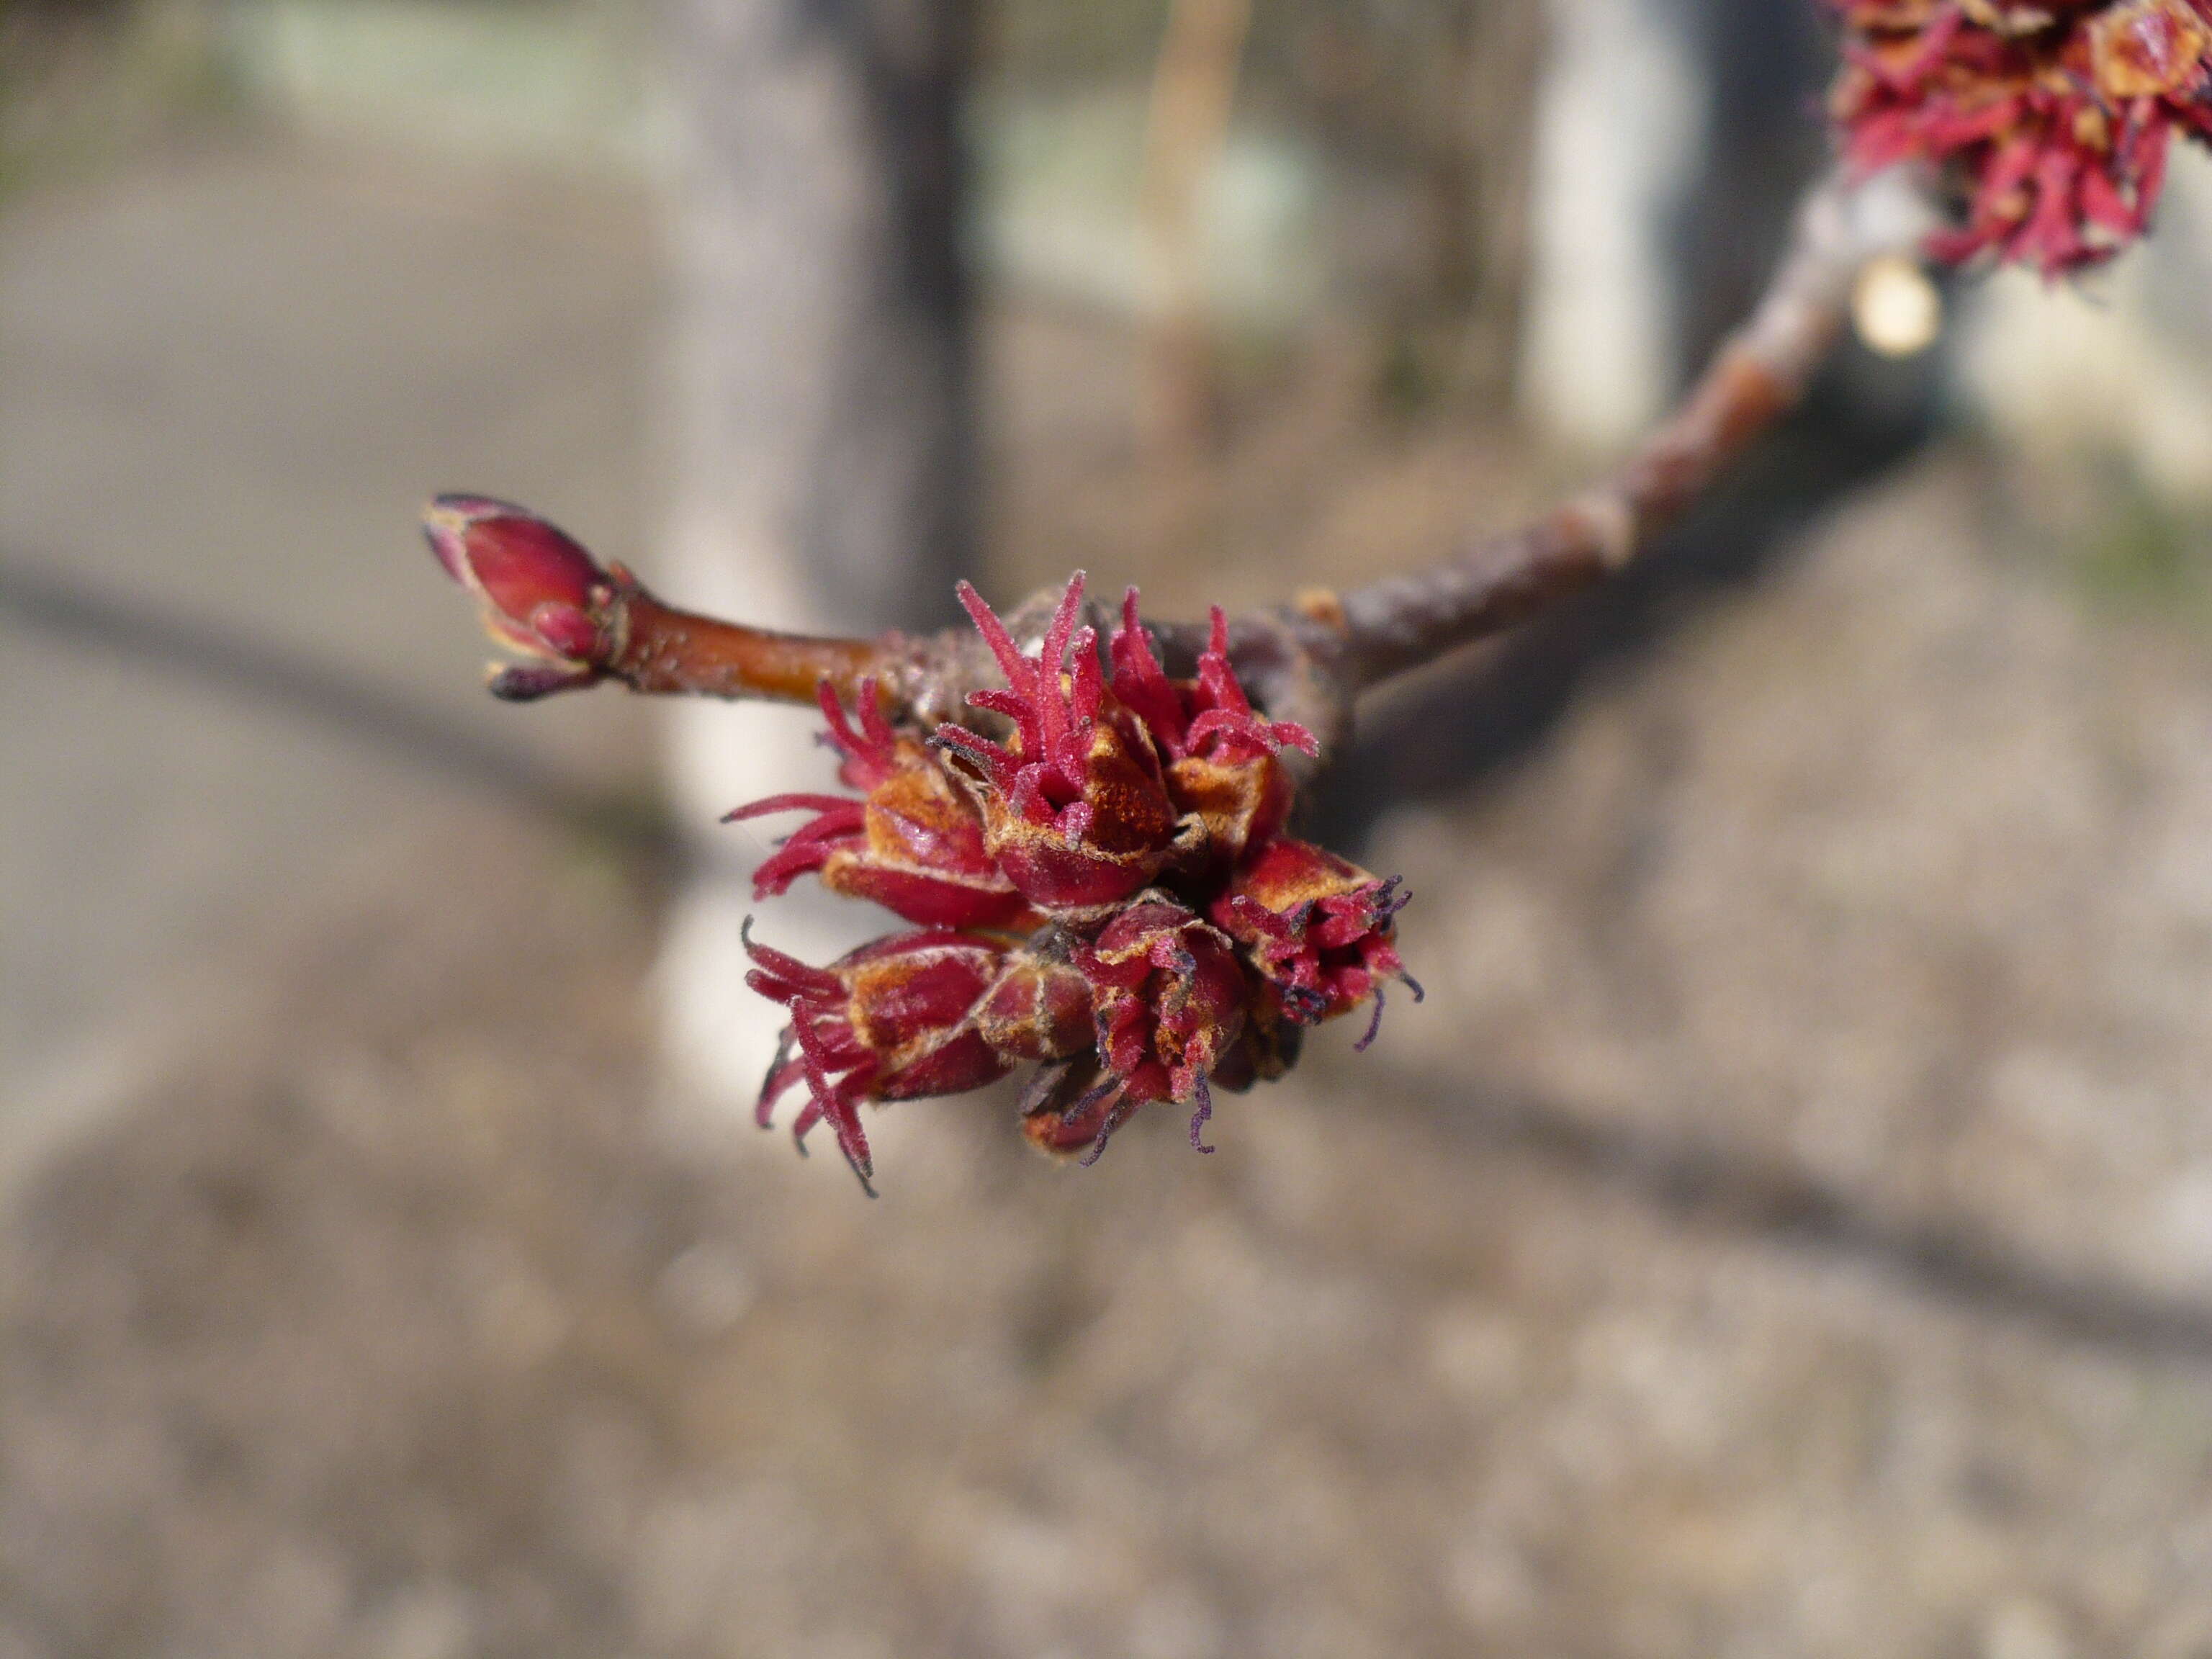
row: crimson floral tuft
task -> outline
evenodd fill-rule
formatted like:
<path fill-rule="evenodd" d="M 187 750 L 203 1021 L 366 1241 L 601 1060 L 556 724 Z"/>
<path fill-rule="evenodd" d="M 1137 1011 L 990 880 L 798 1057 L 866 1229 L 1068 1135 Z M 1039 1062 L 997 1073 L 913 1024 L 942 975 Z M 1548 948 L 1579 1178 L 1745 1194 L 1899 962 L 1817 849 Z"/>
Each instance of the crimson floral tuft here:
<path fill-rule="evenodd" d="M 1151 897 L 1123 910 L 1076 957 L 1092 988 L 1099 1054 L 1107 1074 L 1094 1104 L 1106 1111 L 1088 1157 L 1094 1161 L 1115 1127 L 1140 1104 L 1171 1101 L 1194 1103 L 1189 1137 L 1194 1150 L 1210 1153 L 1201 1131 L 1212 1109 L 1207 1080 L 1243 1030 L 1248 990 L 1231 940 L 1177 902 Z"/>
<path fill-rule="evenodd" d="M 1140 722 L 1109 696 L 1099 664 L 1094 629 L 1077 626 L 1085 585 L 1079 574 L 1067 586 L 1035 658 L 1023 654 L 992 609 L 964 582 L 957 592 L 1008 680 L 1007 690 L 971 694 L 970 706 L 1013 721 L 1015 730 L 1005 745 L 957 724 L 939 726 L 936 740 L 982 815 L 986 848 L 1013 886 L 1048 917 L 1079 927 L 1098 925 L 1170 865 L 1191 852 L 1190 836 L 1170 799 L 1158 755 Z"/>
<path fill-rule="evenodd" d="M 1411 896 L 1399 891 L 1398 878 L 1378 879 L 1320 847 L 1284 836 L 1269 844 L 1237 878 L 1214 907 L 1215 920 L 1250 951 L 1267 978 L 1279 988 L 1289 1018 L 1307 1025 L 1346 1012 L 1371 1000 L 1374 1005 L 1370 1030 L 1357 1046 L 1364 1050 L 1376 1036 L 1383 1004 L 1382 985 L 1391 978 L 1404 981 L 1418 1003 L 1425 996 L 1419 984 L 1407 975 L 1395 947 L 1394 917 Z"/>
<path fill-rule="evenodd" d="M 785 793 L 738 809 L 732 821 L 800 810 L 815 815 L 757 871 L 757 894 L 779 894 L 808 873 L 834 891 L 876 902 L 925 930 L 881 939 L 821 969 L 750 942 L 750 985 L 793 1014 L 758 1108 L 765 1126 L 781 1096 L 803 1083 L 810 1099 L 793 1127 L 799 1137 L 826 1119 L 864 1185 L 873 1175 L 860 1106 L 971 1090 L 1036 1061 L 1022 1106 L 1025 1134 L 1041 1148 L 1093 1162 L 1133 1111 L 1153 1103 L 1189 1107 L 1191 1144 L 1202 1152 L 1215 1093 L 1281 1076 L 1296 1060 L 1302 1029 L 1371 1002 L 1379 1020 L 1384 981 L 1407 978 L 1394 944 L 1398 887 L 1282 832 L 1295 791 L 1282 751 L 1317 752 L 1308 730 L 1256 713 L 1230 663 L 1226 621 L 1217 608 L 1194 678 L 1172 678 L 1158 659 L 1130 589 L 1103 657 L 1077 573 L 1031 653 L 969 586 L 959 593 L 1008 683 L 968 700 L 992 731 L 946 723 L 927 742 L 892 727 L 866 680 L 850 714 L 825 684 L 819 698 L 851 796 Z"/>
<path fill-rule="evenodd" d="M 1930 244 L 1935 257 L 1956 263 L 1985 253 L 2057 276 L 2104 262 L 2145 232 L 2159 202 L 2173 134 L 2212 140 L 2212 0 L 1830 0 L 1844 23 L 1846 62 L 1830 100 L 1850 162 L 1868 172 L 1908 160 L 1940 165 L 1957 180 L 1966 196 L 1962 224 Z"/>
<path fill-rule="evenodd" d="M 1276 757 L 1286 747 L 1316 757 L 1319 747 L 1311 732 L 1293 722 L 1268 722 L 1256 715 L 1228 659 L 1226 617 L 1218 606 L 1212 608 L 1208 648 L 1200 656 L 1195 681 L 1170 680 L 1155 656 L 1138 615 L 1138 592 L 1133 586 L 1124 596 L 1121 626 L 1111 639 L 1112 692 L 1146 725 L 1162 753 L 1170 794 L 1182 811 L 1197 815 L 1205 828 L 1207 854 L 1217 866 L 1231 866 L 1279 832 L 1288 815 L 1293 793 L 1291 781 Z"/>
<path fill-rule="evenodd" d="M 860 1103 L 962 1093 L 998 1079 L 1024 1059 L 1060 1057 L 1088 1042 L 1088 999 L 1079 978 L 1024 953 L 1005 939 L 943 930 L 909 933 L 872 941 L 825 968 L 814 967 L 751 940 L 748 923 L 744 944 L 757 965 L 746 975 L 750 988 L 787 1008 L 793 1017 L 757 1109 L 763 1127 L 769 1125 L 775 1103 L 789 1088 L 804 1080 L 811 1100 L 793 1126 L 799 1143 L 817 1122 L 828 1119 L 842 1150 L 865 1186 L 872 1176 L 872 1157 L 857 1112 Z"/>
<path fill-rule="evenodd" d="M 811 811 L 817 815 L 756 870 L 755 897 L 782 894 L 801 875 L 815 873 L 831 891 L 879 903 L 907 921 L 929 927 L 989 928 L 1014 925 L 1028 914 L 1028 902 L 995 864 L 986 848 L 982 819 L 973 805 L 920 740 L 895 734 L 880 710 L 872 678 L 860 684 L 858 732 L 826 684 L 817 696 L 830 726 L 829 740 L 842 757 L 840 778 L 863 799 L 795 793 L 770 797 L 734 810 L 725 823 L 793 811 Z"/>

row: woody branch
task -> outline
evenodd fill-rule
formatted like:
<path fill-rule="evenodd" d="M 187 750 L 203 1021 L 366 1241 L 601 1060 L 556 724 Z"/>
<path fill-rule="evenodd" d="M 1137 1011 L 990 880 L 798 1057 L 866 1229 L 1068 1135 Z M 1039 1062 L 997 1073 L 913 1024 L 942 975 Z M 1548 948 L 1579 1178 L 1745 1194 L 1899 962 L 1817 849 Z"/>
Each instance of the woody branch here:
<path fill-rule="evenodd" d="M 1189 1139 L 1202 1152 L 1215 1090 L 1238 1093 L 1294 1066 L 1306 1028 L 1367 1008 L 1370 1040 L 1389 985 L 1419 993 L 1396 950 L 1401 888 L 1288 833 L 1297 761 L 1343 736 L 1359 692 L 1485 637 L 1626 566 L 1805 393 L 1840 331 L 1859 271 L 1875 256 L 1925 247 L 1937 258 L 2026 263 L 2056 276 L 2109 260 L 2148 226 L 2174 133 L 2212 141 L 2212 0 L 2080 0 L 2062 14 L 2020 0 L 1899 9 L 1889 0 L 1829 0 L 1843 25 L 1846 65 L 1831 96 L 1845 168 L 1811 191 L 1769 290 L 1672 413 L 1612 476 L 1529 525 L 1421 571 L 1206 625 L 1145 626 L 1132 589 L 1116 625 L 1085 614 L 1084 579 L 1002 617 L 963 584 L 975 633 L 856 641 L 781 635 L 670 609 L 533 514 L 477 497 L 441 497 L 428 516 L 433 549 L 480 600 L 494 635 L 533 660 L 498 672 L 495 691 L 526 698 L 616 679 L 644 691 L 818 701 L 849 794 L 781 793 L 738 808 L 733 818 L 811 814 L 755 872 L 756 896 L 772 897 L 804 876 L 912 924 L 818 969 L 748 939 L 750 986 L 792 1015 L 757 1111 L 765 1126 L 781 1095 L 805 1085 L 795 1134 L 826 1119 L 864 1185 L 873 1170 L 860 1108 L 968 1091 L 1034 1063 L 1021 1106 L 1024 1134 L 1043 1149 L 1095 1159 L 1132 1111 L 1166 1102 L 1190 1108 Z"/>
<path fill-rule="evenodd" d="M 1274 718 L 1300 720 L 1330 743 L 1344 735 L 1358 693 L 1492 635 L 1624 568 L 1759 436 L 1798 404 L 1841 331 L 1855 277 L 1869 259 L 1918 247 L 1936 221 L 1922 182 L 1903 168 L 1860 181 L 1833 172 L 1811 190 L 1797 214 L 1790 245 L 1752 317 L 1728 337 L 1678 406 L 1612 476 L 1520 529 L 1478 541 L 1449 561 L 1342 592 L 1317 592 L 1231 621 L 1231 654 L 1255 702 Z M 490 689 L 518 702 L 611 680 L 641 692 L 812 703 L 824 683 L 846 701 L 870 678 L 891 718 L 925 728 L 962 712 L 968 693 L 997 684 L 997 667 L 970 631 L 857 639 L 784 635 L 684 611 L 659 601 L 621 565 L 603 567 L 542 520 L 516 545 L 488 559 L 473 526 L 509 508 L 477 497 L 441 496 L 425 528 L 448 570 L 482 597 L 495 637 L 541 660 L 496 672 Z M 1205 623 L 1152 623 L 1169 657 L 1193 661 L 1205 645 Z M 1008 617 L 1014 631 L 1042 627 L 1052 595 Z"/>

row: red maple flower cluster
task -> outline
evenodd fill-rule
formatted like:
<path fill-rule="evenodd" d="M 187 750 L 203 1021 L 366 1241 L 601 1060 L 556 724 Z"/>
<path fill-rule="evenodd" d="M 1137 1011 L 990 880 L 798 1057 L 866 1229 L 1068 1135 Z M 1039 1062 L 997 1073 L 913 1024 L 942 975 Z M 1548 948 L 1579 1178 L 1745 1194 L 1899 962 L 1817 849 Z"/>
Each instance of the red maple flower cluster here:
<path fill-rule="evenodd" d="M 1191 1143 L 1201 1151 L 1214 1086 L 1237 1091 L 1289 1069 L 1304 1028 L 1371 1001 L 1378 1022 L 1384 981 L 1407 976 L 1394 943 L 1398 888 L 1284 832 L 1294 791 L 1280 751 L 1316 749 L 1305 728 L 1258 715 L 1231 667 L 1220 611 L 1193 679 L 1170 678 L 1140 623 L 1133 588 L 1102 660 L 1096 629 L 1081 625 L 1084 577 L 1071 580 L 1035 653 L 1025 653 L 972 588 L 960 593 L 1007 683 L 968 699 L 990 732 L 946 723 L 927 741 L 894 730 L 866 681 L 850 714 L 825 684 L 819 696 L 850 796 L 785 793 L 738 809 L 732 821 L 799 810 L 814 815 L 756 872 L 757 895 L 781 894 L 801 875 L 887 908 L 919 929 L 880 939 L 820 968 L 748 940 L 751 986 L 793 1017 L 758 1106 L 763 1126 L 788 1090 L 806 1088 L 796 1135 L 826 1120 L 864 1183 L 873 1171 L 860 1106 L 967 1091 L 1033 1062 L 1038 1068 L 1021 1102 L 1025 1132 L 1038 1146 L 1095 1161 L 1116 1128 L 1143 1104 L 1170 1102 L 1192 1108 Z"/>
<path fill-rule="evenodd" d="M 2212 140 L 2212 0 L 1831 0 L 1845 23 L 1845 66 L 1831 96 L 1849 163 L 1867 172 L 1911 159 L 1942 166 L 1965 191 L 1963 222 L 1930 243 L 1934 257 L 1956 263 L 1987 252 L 2056 276 L 2106 261 L 2146 230 L 2160 195 L 2172 134 Z"/>
<path fill-rule="evenodd" d="M 873 1173 L 860 1106 L 968 1091 L 1036 1064 L 1022 1106 L 1026 1133 L 1039 1146 L 1094 1160 L 1133 1110 L 1167 1101 L 1192 1108 L 1191 1141 L 1201 1152 L 1214 1087 L 1239 1091 L 1294 1064 L 1304 1028 L 1371 1002 L 1378 1025 L 1385 981 L 1407 976 L 1394 942 L 1399 888 L 1285 832 L 1294 791 L 1281 751 L 1316 748 L 1307 729 L 1256 714 L 1229 663 L 1226 621 L 1218 608 L 1193 678 L 1172 678 L 1158 659 L 1130 590 L 1104 653 L 1084 611 L 1079 572 L 1031 655 L 964 583 L 960 595 L 1005 676 L 1006 688 L 972 694 L 973 725 L 942 724 L 929 738 L 894 728 L 866 679 L 849 712 L 825 682 L 817 695 L 850 795 L 781 793 L 731 812 L 731 821 L 799 811 L 812 817 L 755 872 L 756 896 L 780 894 L 809 874 L 834 892 L 878 903 L 911 927 L 817 968 L 747 939 L 752 987 L 792 1016 L 758 1107 L 763 1127 L 789 1090 L 805 1088 L 797 1137 L 826 1120 L 864 1184 Z M 447 495 L 432 502 L 424 531 L 443 568 L 477 598 L 492 637 L 532 660 L 496 672 L 495 691 L 529 698 L 620 675 L 639 586 L 534 513 L 485 497 Z"/>

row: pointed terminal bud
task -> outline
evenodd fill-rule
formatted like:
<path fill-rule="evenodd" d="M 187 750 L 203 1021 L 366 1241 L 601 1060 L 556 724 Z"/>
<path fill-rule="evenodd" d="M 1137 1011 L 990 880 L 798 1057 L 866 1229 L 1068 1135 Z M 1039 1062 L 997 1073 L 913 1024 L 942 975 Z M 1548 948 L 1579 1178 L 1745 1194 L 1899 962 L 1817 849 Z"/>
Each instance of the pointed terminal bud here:
<path fill-rule="evenodd" d="M 873 679 L 863 679 L 859 689 L 857 730 L 826 682 L 817 693 L 846 783 L 866 792 L 861 801 L 817 794 L 784 794 L 757 801 L 727 814 L 725 823 L 802 809 L 817 814 L 755 872 L 756 897 L 782 894 L 801 874 L 814 873 L 832 892 L 881 904 L 908 921 L 930 927 L 989 928 L 1017 927 L 1031 917 L 1026 899 L 998 869 L 986 849 L 983 820 L 969 796 L 923 742 L 894 733 L 881 711 Z"/>
<path fill-rule="evenodd" d="M 1420 1001 L 1422 989 L 1406 972 L 1395 945 L 1395 916 L 1410 896 L 1397 891 L 1397 878 L 1379 879 L 1324 849 L 1285 836 L 1269 844 L 1237 877 L 1212 909 L 1215 922 L 1249 951 L 1261 970 L 1279 988 L 1288 1017 L 1306 1025 L 1339 1016 L 1372 998 L 1375 1018 L 1359 1048 L 1371 1042 L 1380 1022 L 1384 981 L 1400 979 Z"/>
<path fill-rule="evenodd" d="M 623 583 L 570 537 L 529 510 L 486 497 L 459 494 L 439 495 L 424 512 L 422 530 L 433 552 L 450 575 L 479 599 L 487 630 L 497 642 L 555 667 L 507 670 L 494 680 L 494 690 L 501 696 L 520 701 L 592 683 L 614 662 L 623 640 Z"/>

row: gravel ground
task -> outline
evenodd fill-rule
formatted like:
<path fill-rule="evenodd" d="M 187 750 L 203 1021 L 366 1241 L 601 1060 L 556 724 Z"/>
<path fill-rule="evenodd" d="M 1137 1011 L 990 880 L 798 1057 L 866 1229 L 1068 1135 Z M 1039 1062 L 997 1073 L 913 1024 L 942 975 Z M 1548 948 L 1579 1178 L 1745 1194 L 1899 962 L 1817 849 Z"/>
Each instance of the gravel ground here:
<path fill-rule="evenodd" d="M 0 1113 L 0 1659 L 736 1656 L 1341 1659 L 1477 1652 L 1533 1659 L 2204 1659 L 2212 1655 L 2212 659 L 2154 619 L 2094 619 L 2057 576 L 1992 553 L 1979 471 L 1944 459 L 1839 514 L 1760 588 L 1730 597 L 1588 695 L 1548 746 L 1479 794 L 1385 817 L 1367 856 L 1412 883 L 1407 952 L 1431 991 L 1360 1059 L 1332 1033 L 1295 1079 L 1221 1112 L 1218 1157 L 1192 1158 L 1171 1114 L 1134 1122 L 1095 1171 L 1057 1170 L 1021 1147 L 1006 1094 L 902 1108 L 881 1120 L 882 1201 L 866 1203 L 837 1164 L 664 1095 L 652 1069 L 655 896 L 606 846 L 422 769 L 419 753 L 12 628 L 0 890 L 10 1091 Z M 641 730 L 620 699 L 523 715 L 480 707 L 465 671 L 478 650 L 404 530 L 415 495 L 447 471 L 620 527 L 642 489 L 631 373 L 649 287 L 633 200 L 544 201 L 325 158 L 191 159 L 12 217 L 0 277 L 0 532 L 95 587 L 229 625 L 411 696 L 577 787 L 619 787 Z M 1474 483 L 1497 515 L 1528 485 L 1492 453 L 1370 435 L 1346 464 L 1325 384 L 1239 441 L 1219 525 L 1127 522 L 1142 468 L 1107 418 L 1125 350 L 1035 317 L 997 331 L 1002 527 L 1021 576 L 1161 568 L 1164 605 L 1197 597 L 1197 569 L 1160 551 L 1220 529 L 1225 592 L 1257 592 L 1432 544 Z"/>
<path fill-rule="evenodd" d="M 1742 599 L 1602 692 L 1493 799 L 1392 824 L 1383 848 L 1421 890 L 1408 949 L 1432 989 L 1360 1060 L 1331 1040 L 1297 1079 L 1222 1115 L 1218 1157 L 1190 1158 L 1178 1121 L 1140 1119 L 1091 1173 L 1054 1169 L 1019 1147 L 1003 1094 L 898 1109 L 875 1205 L 830 1160 L 654 1099 L 644 1001 L 651 908 L 603 862 L 523 821 L 472 809 L 389 837 L 320 908 L 198 975 L 167 1060 L 21 1197 L 7 1230 L 0 1397 L 0 1654 L 448 1655 L 1838 1656 L 2197 1658 L 2212 1649 L 2212 1332 L 2188 1258 L 2159 1244 L 2190 1146 L 2190 933 L 2170 863 L 2110 849 L 2174 846 L 2212 799 L 2192 750 L 2141 735 L 2203 729 L 2212 675 L 2200 652 L 2098 624 L 1973 549 L 1966 475 L 1939 468 L 1845 515 L 1772 589 Z M 1981 1085 L 2040 1052 L 2046 1079 L 2118 1021 L 2117 1088 L 2097 1100 Z"/>

